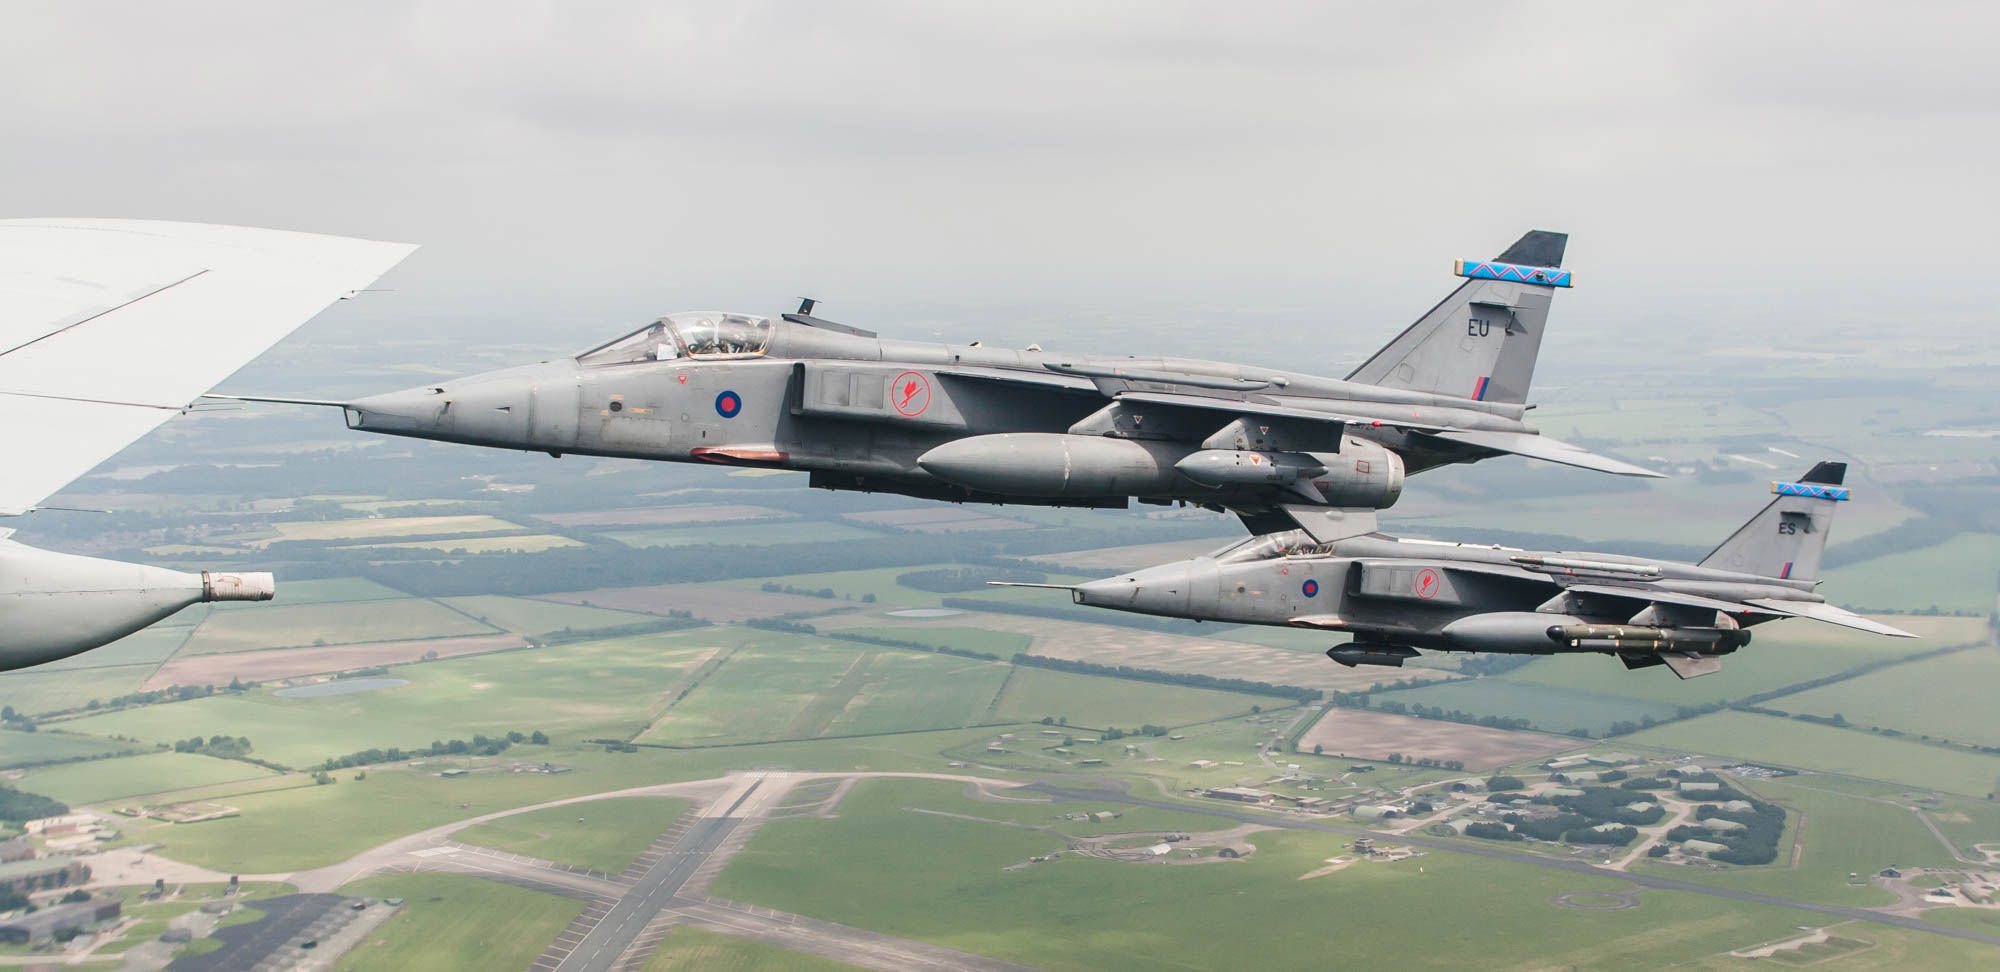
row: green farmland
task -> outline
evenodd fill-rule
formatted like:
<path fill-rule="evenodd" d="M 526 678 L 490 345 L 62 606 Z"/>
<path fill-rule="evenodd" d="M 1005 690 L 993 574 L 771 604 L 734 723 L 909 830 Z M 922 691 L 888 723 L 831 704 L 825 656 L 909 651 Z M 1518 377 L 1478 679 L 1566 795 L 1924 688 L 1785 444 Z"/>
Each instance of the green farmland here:
<path fill-rule="evenodd" d="M 1884 737 L 1857 729 L 1842 729 L 1749 713 L 1726 711 L 1644 730 L 1620 740 L 1674 751 L 1726 757 L 1839 773 L 1962 794 L 1983 795 L 2000 790 L 2000 758 L 1955 748 Z"/>
<path fill-rule="evenodd" d="M 1017 667 L 992 715 L 995 722 L 1036 722 L 1047 716 L 1077 727 L 1134 729 L 1163 718 L 1167 725 L 1188 725 L 1250 712 L 1255 707 L 1277 709 L 1292 705 L 1291 700 L 1175 685 L 1081 675 L 1029 667 Z"/>

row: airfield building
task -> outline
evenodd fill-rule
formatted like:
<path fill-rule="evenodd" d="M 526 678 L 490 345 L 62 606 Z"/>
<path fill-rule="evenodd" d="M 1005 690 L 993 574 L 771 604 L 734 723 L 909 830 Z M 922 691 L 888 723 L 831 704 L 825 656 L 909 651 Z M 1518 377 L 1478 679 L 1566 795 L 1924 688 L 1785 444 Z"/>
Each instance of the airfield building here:
<path fill-rule="evenodd" d="M 26 896 L 31 892 L 80 884 L 88 880 L 90 873 L 89 867 L 68 856 L 53 855 L 45 858 L 0 864 L 0 890 L 10 890 Z"/>
<path fill-rule="evenodd" d="M 1739 822 L 1717 817 L 1712 817 L 1698 822 L 1701 827 L 1712 832 L 1725 833 L 1746 830 L 1747 826 Z"/>
<path fill-rule="evenodd" d="M 1216 787 L 1206 791 L 1205 795 L 1214 798 L 1263 805 L 1269 805 L 1276 796 L 1269 792 L 1241 787 Z"/>
<path fill-rule="evenodd" d="M 1701 793 L 1712 793 L 1720 791 L 1721 784 L 1714 782 L 1680 782 L 1677 788 L 1679 792 L 1688 794 Z"/>
<path fill-rule="evenodd" d="M 1687 855 L 1704 857 L 1729 849 L 1727 844 L 1717 842 L 1695 839 L 1683 841 L 1680 849 Z"/>
<path fill-rule="evenodd" d="M 60 931 L 83 928 L 100 921 L 116 917 L 122 912 L 122 902 L 116 898 L 92 900 L 48 907 L 0 924 L 0 943 L 15 944 L 28 944 L 48 939 Z"/>
<path fill-rule="evenodd" d="M 0 864 L 32 859 L 35 855 L 34 846 L 25 838 L 17 838 L 0 842 Z"/>
<path fill-rule="evenodd" d="M 1720 805 L 1723 812 L 1736 813 L 1748 813 L 1753 812 L 1755 808 L 1748 800 L 1731 800 Z"/>

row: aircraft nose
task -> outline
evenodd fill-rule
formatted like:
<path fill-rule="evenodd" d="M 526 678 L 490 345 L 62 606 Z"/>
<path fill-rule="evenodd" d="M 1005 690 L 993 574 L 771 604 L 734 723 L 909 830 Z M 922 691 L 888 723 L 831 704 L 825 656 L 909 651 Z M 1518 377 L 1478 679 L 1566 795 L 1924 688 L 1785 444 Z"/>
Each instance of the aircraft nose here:
<path fill-rule="evenodd" d="M 507 448 L 539 447 L 529 434 L 534 391 L 538 382 L 550 377 L 540 365 L 485 373 L 431 385 L 361 398 L 347 404 L 345 412 L 350 429 Z M 574 410 L 574 394 L 572 390 L 569 409 Z"/>
<path fill-rule="evenodd" d="M 1145 613 L 1178 616 L 1187 615 L 1192 574 L 1191 568 L 1185 564 L 1170 564 L 1082 584 L 1073 589 L 1074 603 Z"/>
<path fill-rule="evenodd" d="M 442 386 L 424 388 L 404 390 L 359 398 L 347 404 L 344 409 L 347 426 L 352 429 L 391 434 L 408 434 L 435 431 L 449 403 Z"/>

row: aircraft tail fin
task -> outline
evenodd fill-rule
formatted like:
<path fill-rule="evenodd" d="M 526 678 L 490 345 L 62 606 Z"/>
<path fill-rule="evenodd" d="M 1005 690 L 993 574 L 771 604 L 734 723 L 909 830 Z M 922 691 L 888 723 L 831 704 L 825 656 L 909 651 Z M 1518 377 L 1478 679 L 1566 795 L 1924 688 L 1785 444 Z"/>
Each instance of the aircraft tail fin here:
<path fill-rule="evenodd" d="M 1847 500 L 1849 491 L 1843 486 L 1846 463 L 1822 460 L 1796 482 L 1772 482 L 1774 499 L 1700 562 L 1700 566 L 1792 580 L 1816 581 L 1836 502 Z"/>
<path fill-rule="evenodd" d="M 1458 260 L 1454 271 L 1466 281 L 1348 376 L 1347 380 L 1479 400 L 1518 404 L 1526 401 L 1550 305 L 1556 289 L 1571 286 L 1570 272 L 1560 269 L 1568 234 L 1538 230 L 1530 231 L 1493 261 Z"/>

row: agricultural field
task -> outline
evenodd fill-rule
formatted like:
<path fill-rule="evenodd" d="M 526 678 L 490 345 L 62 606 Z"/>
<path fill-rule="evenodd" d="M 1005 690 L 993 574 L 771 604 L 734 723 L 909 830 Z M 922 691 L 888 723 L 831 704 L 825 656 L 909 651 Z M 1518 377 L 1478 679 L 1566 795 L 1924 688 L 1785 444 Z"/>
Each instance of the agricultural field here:
<path fill-rule="evenodd" d="M 757 592 L 766 582 L 811 591 L 831 588 L 837 600 L 851 599 L 858 602 L 867 594 L 876 595 L 876 609 L 915 607 L 936 607 L 944 595 L 905 587 L 897 583 L 896 577 L 912 571 L 959 567 L 964 565 L 944 563 L 929 565 L 801 574 L 766 578 L 724 581 L 713 586 L 723 588 Z"/>
<path fill-rule="evenodd" d="M 197 628 L 181 652 L 185 655 L 218 653 L 311 645 L 324 645 L 492 634 L 498 630 L 430 600 L 409 598 L 366 602 L 366 608 L 359 610 L 347 602 L 270 606 L 255 610 L 215 612 Z"/>
<path fill-rule="evenodd" d="M 144 684 L 147 691 L 179 686 L 228 686 L 234 680 L 250 683 L 371 667 L 405 664 L 428 658 L 444 658 L 524 647 L 528 640 L 516 634 L 491 635 L 396 642 L 381 642 L 312 648 L 295 648 L 180 656 L 161 665 Z"/>
<path fill-rule="evenodd" d="M 1082 675 L 1028 667 L 1016 668 L 992 714 L 993 722 L 1035 722 L 1045 717 L 1061 719 L 1076 727 L 1136 729 L 1146 723 L 1180 726 L 1249 713 L 1254 707 L 1272 711 L 1293 705 L 1291 700 L 1175 685 Z"/>
<path fill-rule="evenodd" d="M 789 614 L 816 614 L 853 607 L 839 599 L 763 592 L 753 586 L 747 589 L 716 584 L 685 583 L 602 589 L 541 595 L 537 599 L 560 603 L 663 615 L 675 610 L 687 611 L 704 620 L 726 623 Z"/>
<path fill-rule="evenodd" d="M 1297 751 L 1311 754 L 1317 746 L 1327 754 L 1384 761 L 1392 754 L 1402 754 L 1407 761 L 1422 758 L 1463 761 L 1469 771 L 1487 770 L 1572 749 L 1578 741 L 1571 737 L 1495 729 L 1363 710 L 1331 707 L 1297 742 Z"/>
<path fill-rule="evenodd" d="M 724 526 L 694 526 L 674 528 L 608 532 L 603 535 L 627 546 L 647 548 L 705 545 L 759 545 L 793 543 L 828 543 L 881 538 L 882 533 L 843 524 L 821 521 L 758 523 Z"/>
<path fill-rule="evenodd" d="M 138 748 L 135 744 L 45 730 L 32 733 L 0 731 L 0 770 L 131 752 Z"/>
<path fill-rule="evenodd" d="M 538 635 L 560 631 L 565 628 L 576 630 L 592 630 L 657 621 L 656 617 L 640 613 L 581 606 L 532 598 L 481 595 L 475 596 L 439 598 L 439 602 L 485 623 L 522 634 Z"/>
<path fill-rule="evenodd" d="M 88 761 L 29 770 L 18 786 L 74 806 L 214 784 L 256 779 L 278 775 L 269 770 L 244 762 L 174 751 Z"/>
<path fill-rule="evenodd" d="M 1844 774 L 1977 796 L 2000 790 L 2000 757 L 1919 742 L 1887 738 L 1857 729 L 1843 729 L 1742 712 L 1726 711 L 1644 730 L 1618 741 L 1681 752 L 1736 758 Z"/>
<path fill-rule="evenodd" d="M 2000 685 L 2000 652 L 1981 647 L 1891 668 L 1772 701 L 1772 705 L 1791 711 L 1826 716 L 1838 715 L 1858 726 L 1895 728 L 1908 735 L 2000 747 L 2000 716 L 1994 711 L 1995 687 Z"/>
<path fill-rule="evenodd" d="M 1995 604 L 1995 577 L 2000 571 L 2000 536 L 1989 534 L 1965 534 L 1941 544 L 1909 552 L 1893 554 L 1826 571 L 1822 592 L 1830 602 L 1871 608 L 1894 607 L 1915 610 L 1934 608 L 1945 611 L 1992 612 Z"/>
<path fill-rule="evenodd" d="M 787 518 L 797 515 L 779 509 L 745 504 L 695 504 L 687 505 L 646 507 L 537 515 L 538 519 L 567 528 L 594 529 L 609 526 L 653 527 L 707 524 L 750 520 Z"/>
<path fill-rule="evenodd" d="M 389 967 L 420 969 L 526 968 L 583 909 L 584 902 L 468 876 L 441 874 L 410 874 L 362 879 L 342 887 L 342 893 L 406 898 L 401 909 L 333 967 L 337 970 L 368 970 Z"/>
<path fill-rule="evenodd" d="M 321 541 L 368 540 L 387 537 L 515 531 L 524 531 L 522 526 L 488 515 L 471 514 L 467 515 L 400 517 L 368 517 L 351 519 L 277 522 L 271 525 L 274 535 L 243 544 L 253 549 L 284 541 Z"/>
<path fill-rule="evenodd" d="M 889 624 L 883 627 L 841 627 L 837 629 L 843 634 L 903 640 L 967 651 L 987 652 L 1005 660 L 1029 649 L 1032 640 L 1028 636 L 1012 632 L 966 627 L 923 627 L 920 620 L 938 620 L 884 618 Z M 898 622 L 910 625 L 901 627 Z"/>
<path fill-rule="evenodd" d="M 644 725 L 657 696 L 678 681 L 686 664 L 712 644 L 702 631 L 625 638 L 462 657 L 399 667 L 392 674 L 410 684 L 349 694 L 315 697 L 281 697 L 265 689 L 93 716 L 65 724 L 78 731 L 120 734 L 152 742 L 215 734 L 249 737 L 257 757 L 300 768 L 366 748 L 427 747 L 431 741 L 541 730 L 565 740 L 606 735 L 624 739 Z"/>
<path fill-rule="evenodd" d="M 451 835 L 457 841 L 616 874 L 626 867 L 691 805 L 688 800 L 653 797 L 628 797 L 599 800 L 513 815 L 462 829 Z"/>
<path fill-rule="evenodd" d="M 857 788 L 834 819 L 800 818 L 772 821 L 715 881 L 714 894 L 1056 970 L 1235 966 L 1248 953 L 1271 965 L 1311 965 L 1327 958 L 1326 914 L 1358 928 L 1406 927 L 1412 914 L 1453 915 L 1455 920 L 1424 925 L 1425 961 L 1440 967 L 1484 967 L 1494 955 L 1534 955 L 1538 963 L 1592 967 L 1666 965 L 1778 937 L 1808 919 L 1783 909 L 1647 890 L 1638 908 L 1591 913 L 1589 921 L 1566 920 L 1549 899 L 1565 893 L 1630 889 L 1617 879 L 1570 874 L 1456 854 L 1429 854 L 1418 862 L 1364 864 L 1310 880 L 1299 879 L 1346 851 L 1347 837 L 1326 833 L 1266 832 L 1249 837 L 1259 850 L 1245 860 L 1183 865 L 1121 863 L 1073 856 L 1008 872 L 1002 869 L 1062 846 L 1048 835 L 1013 827 L 908 811 L 937 805 L 963 813 L 956 785 L 923 781 L 869 781 Z M 1410 953 L 1406 936 L 1342 935 L 1340 961 L 1358 966 L 1407 964 Z"/>
<path fill-rule="evenodd" d="M 1464 711 L 1477 716 L 1489 715 L 1528 719 L 1535 728 L 1558 733 L 1581 728 L 1599 736 L 1617 721 L 1637 721 L 1648 715 L 1660 721 L 1674 717 L 1679 705 L 1620 695 L 1490 677 L 1456 680 L 1374 695 L 1374 705 L 1378 708 L 1388 702 Z M 1609 667 L 1628 677 L 1640 678 L 1656 674 L 1675 682 L 1670 673 L 1627 672 L 1615 661 L 1596 657 L 1553 659 L 1567 664 Z"/>
<path fill-rule="evenodd" d="M 508 551 L 531 553 L 564 547 L 585 546 L 581 542 L 565 537 L 549 534 L 530 534 L 525 535 L 376 543 L 341 546 L 341 550 L 366 550 L 389 549 L 428 550 L 451 554 Z"/>
<path fill-rule="evenodd" d="M 662 940 L 640 972 L 837 972 L 862 968 L 813 955 L 791 951 L 776 946 L 734 937 L 687 925 L 677 925 Z"/>

